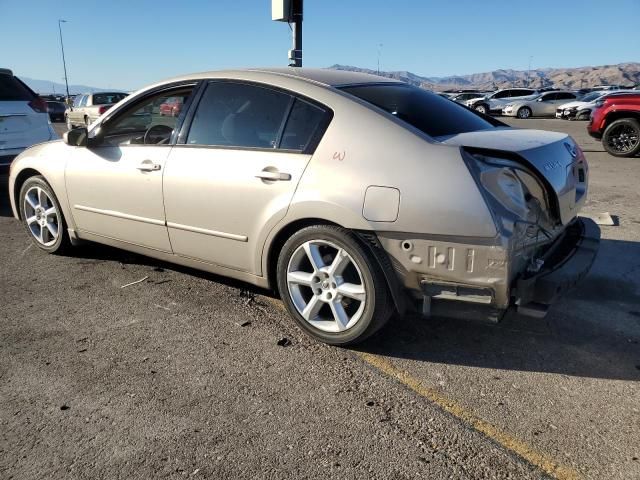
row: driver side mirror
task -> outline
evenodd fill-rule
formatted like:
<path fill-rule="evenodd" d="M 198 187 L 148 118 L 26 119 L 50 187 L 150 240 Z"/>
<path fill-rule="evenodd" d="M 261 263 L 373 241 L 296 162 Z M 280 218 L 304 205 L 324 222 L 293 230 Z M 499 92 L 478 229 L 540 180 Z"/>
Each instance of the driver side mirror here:
<path fill-rule="evenodd" d="M 86 147 L 88 143 L 88 132 L 86 128 L 82 127 L 83 128 L 76 128 L 66 132 L 63 135 L 63 139 L 66 144 L 71 146 Z"/>

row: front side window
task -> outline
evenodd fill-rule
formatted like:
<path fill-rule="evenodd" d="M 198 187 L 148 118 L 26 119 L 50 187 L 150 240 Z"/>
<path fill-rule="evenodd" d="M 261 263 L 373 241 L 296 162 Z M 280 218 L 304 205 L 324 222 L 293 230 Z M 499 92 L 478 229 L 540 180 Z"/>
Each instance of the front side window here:
<path fill-rule="evenodd" d="M 495 124 L 455 102 L 450 101 L 421 88 L 399 83 L 400 84 L 378 84 L 341 87 L 342 90 L 378 107 L 412 126 L 433 137 L 452 135 L 461 133 L 495 128 Z"/>
<path fill-rule="evenodd" d="M 511 90 L 503 90 L 505 91 L 498 92 L 495 94 L 494 94 L 493 98 L 497 99 L 506 98 L 514 96 Z"/>
<path fill-rule="evenodd" d="M 568 92 L 564 92 L 562 93 L 558 93 L 556 98 L 559 100 L 568 100 L 575 99 L 576 97 L 576 95 L 572 93 Z"/>
<path fill-rule="evenodd" d="M 150 145 L 160 145 L 169 144 L 170 140 L 179 118 L 175 116 L 167 116 L 161 113 L 160 106 L 169 99 L 175 97 L 181 98 L 184 104 L 193 92 L 193 86 L 188 86 L 164 91 L 148 97 L 137 102 L 121 113 L 110 119 L 102 126 L 100 134 L 104 144 L 111 145 L 145 144 Z"/>
<path fill-rule="evenodd" d="M 239 83 L 219 81 L 210 83 L 200 101 L 186 140 L 186 144 L 257 148 L 276 148 L 282 125 L 292 99 L 290 95 L 264 87 Z"/>

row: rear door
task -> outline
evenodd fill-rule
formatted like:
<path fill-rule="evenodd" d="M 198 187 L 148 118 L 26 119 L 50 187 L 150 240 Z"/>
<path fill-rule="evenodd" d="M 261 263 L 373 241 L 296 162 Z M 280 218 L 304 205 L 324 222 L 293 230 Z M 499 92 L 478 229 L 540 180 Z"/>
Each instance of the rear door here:
<path fill-rule="evenodd" d="M 234 269 L 260 275 L 262 247 L 259 239 L 284 217 L 299 180 L 328 121 L 328 111 L 317 105 L 282 91 L 255 84 L 227 81 L 211 81 L 203 93 L 189 129 L 181 135 L 182 143 L 173 148 L 168 159 L 164 180 L 164 202 L 170 240 L 175 254 Z"/>
<path fill-rule="evenodd" d="M 49 127 L 48 116 L 46 109 L 46 103 L 13 75 L 6 73 L 0 73 L 0 156 L 12 154 L 11 150 L 22 149 L 41 142 L 50 140 L 52 135 Z"/>

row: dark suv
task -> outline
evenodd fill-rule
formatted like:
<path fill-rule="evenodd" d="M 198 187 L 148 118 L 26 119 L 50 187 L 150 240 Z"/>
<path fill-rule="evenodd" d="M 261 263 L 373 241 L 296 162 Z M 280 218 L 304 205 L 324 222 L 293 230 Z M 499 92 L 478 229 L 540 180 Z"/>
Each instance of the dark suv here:
<path fill-rule="evenodd" d="M 625 94 L 613 94 L 597 102 L 593 111 L 587 128 L 590 135 L 595 138 L 602 140 L 603 146 L 607 152 L 614 156 L 621 157 L 632 157 L 640 153 L 640 93 L 627 93 Z"/>

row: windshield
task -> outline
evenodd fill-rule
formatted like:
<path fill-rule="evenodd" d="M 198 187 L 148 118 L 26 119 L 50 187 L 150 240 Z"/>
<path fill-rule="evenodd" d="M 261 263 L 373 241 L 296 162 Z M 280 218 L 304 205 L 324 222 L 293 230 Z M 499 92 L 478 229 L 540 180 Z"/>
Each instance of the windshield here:
<path fill-rule="evenodd" d="M 93 105 L 100 105 L 111 104 L 116 103 L 125 98 L 128 95 L 124 93 L 101 93 L 93 95 Z"/>
<path fill-rule="evenodd" d="M 586 95 L 581 99 L 581 101 L 588 102 L 595 100 L 605 94 L 601 91 L 597 91 L 599 92 L 593 92 Z"/>
<path fill-rule="evenodd" d="M 456 103 L 423 89 L 405 84 L 372 84 L 365 85 L 340 87 L 342 90 L 382 109 L 427 134 L 433 137 L 445 136 L 480 130 L 492 129 L 496 126 L 488 120 L 468 109 Z"/>

